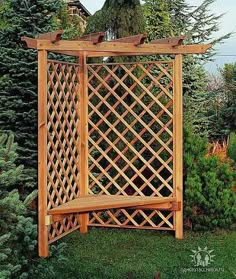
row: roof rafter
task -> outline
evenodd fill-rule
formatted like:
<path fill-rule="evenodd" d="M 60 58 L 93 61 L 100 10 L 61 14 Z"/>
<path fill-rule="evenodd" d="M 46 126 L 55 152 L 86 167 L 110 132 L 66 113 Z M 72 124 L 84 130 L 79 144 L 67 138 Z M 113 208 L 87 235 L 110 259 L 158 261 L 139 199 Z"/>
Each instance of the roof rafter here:
<path fill-rule="evenodd" d="M 48 40 L 52 42 L 53 43 L 54 43 L 61 40 L 62 39 L 63 31 L 64 30 L 58 30 L 56 31 L 55 31 L 47 33 L 41 34 L 37 36 L 36 35 L 36 39 Z"/>
<path fill-rule="evenodd" d="M 182 45 L 185 36 L 181 36 L 156 40 L 155 40 L 150 43 L 143 43 L 147 35 L 143 34 L 127 37 L 126 37 L 111 41 L 103 41 L 106 32 L 102 32 L 90 34 L 71 40 L 61 40 L 62 29 L 57 31 L 40 35 L 35 39 L 26 37 L 22 37 L 22 40 L 28 48 L 32 48 L 40 50 L 45 50 L 62 54 L 74 56 L 79 56 L 79 52 L 86 52 L 87 57 L 121 56 L 149 55 L 158 54 L 198 54 L 205 53 L 211 46 L 210 44 L 200 45 L 195 44 L 193 45 Z"/>
<path fill-rule="evenodd" d="M 109 41 L 110 42 L 115 42 L 128 43 L 132 43 L 136 46 L 141 45 L 139 44 L 144 44 L 145 39 L 147 38 L 147 34 L 140 34 L 138 35 L 130 36 L 117 39 Z"/>
<path fill-rule="evenodd" d="M 183 42 L 186 38 L 186 36 L 182 35 L 183 36 L 179 36 L 167 38 L 153 40 L 149 43 L 154 44 L 168 44 L 170 46 L 178 46 L 183 44 Z"/>
<path fill-rule="evenodd" d="M 92 44 L 97 44 L 102 42 L 106 34 L 106 32 L 99 32 L 97 33 L 93 33 L 86 35 L 76 38 L 72 39 L 75 41 L 75 40 L 80 41 L 90 41 L 94 43 Z"/>

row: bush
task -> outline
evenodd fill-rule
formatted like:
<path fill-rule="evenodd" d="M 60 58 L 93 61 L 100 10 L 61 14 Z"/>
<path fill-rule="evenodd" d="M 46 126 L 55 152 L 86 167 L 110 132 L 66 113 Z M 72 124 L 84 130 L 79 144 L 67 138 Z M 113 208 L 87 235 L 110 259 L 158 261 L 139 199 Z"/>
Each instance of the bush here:
<path fill-rule="evenodd" d="M 231 132 L 229 138 L 229 143 L 228 147 L 227 152 L 228 157 L 235 161 L 236 163 L 236 133 Z"/>
<path fill-rule="evenodd" d="M 185 188 L 184 195 L 185 204 L 184 216 L 186 221 L 192 225 L 193 230 L 213 230 L 219 228 L 230 229 L 236 220 L 236 196 L 232 189 L 235 183 L 235 174 L 228 163 L 220 162 L 218 158 L 214 156 L 210 157 L 206 157 L 207 149 L 206 139 L 192 133 L 191 129 L 186 129 L 185 134 L 184 157 L 185 166 L 184 167 L 185 171 L 184 184 Z"/>
<path fill-rule="evenodd" d="M 38 258 L 37 247 L 37 226 L 34 222 L 32 213 L 27 207 L 31 199 L 35 196 L 34 192 L 27 197 L 25 201 L 21 201 L 17 187 L 22 178 L 23 166 L 16 166 L 15 162 L 17 158 L 16 149 L 16 144 L 13 143 L 13 135 L 8 136 L 4 135 L 0 135 L 0 279 L 17 279 L 38 278 L 38 276 L 34 277 L 37 274 L 42 273 L 53 274 L 53 267 L 47 265 L 47 260 L 42 260 Z M 61 253 L 63 246 L 53 247 L 52 248 L 53 255 L 57 261 L 62 259 L 65 260 Z"/>

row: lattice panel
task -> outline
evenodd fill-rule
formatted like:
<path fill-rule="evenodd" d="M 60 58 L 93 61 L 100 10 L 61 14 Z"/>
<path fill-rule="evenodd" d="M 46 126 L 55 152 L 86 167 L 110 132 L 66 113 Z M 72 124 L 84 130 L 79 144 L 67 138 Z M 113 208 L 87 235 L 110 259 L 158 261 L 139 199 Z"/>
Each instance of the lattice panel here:
<path fill-rule="evenodd" d="M 174 191 L 173 186 L 173 61 L 162 62 L 111 64 L 88 65 L 89 111 L 89 158 L 90 162 L 89 169 L 90 182 L 89 189 L 90 193 L 113 195 L 130 195 L 167 197 L 172 196 Z M 90 220 L 90 225 L 141 227 L 161 229 L 174 229 L 173 214 L 168 211 L 167 215 L 159 211 L 135 210 L 123 210 L 110 210 L 105 212 L 93 213 Z"/>
<path fill-rule="evenodd" d="M 78 64 L 60 62 L 49 60 L 48 63 L 48 100 L 47 115 L 48 121 L 47 128 L 48 132 L 47 136 L 48 140 L 47 148 L 48 152 L 47 173 L 48 203 L 48 209 L 56 207 L 78 197 L 79 195 L 79 154 L 78 150 L 79 142 L 79 83 L 78 76 L 79 68 Z M 53 224 L 49 228 L 49 239 L 51 242 L 64 235 L 78 228 L 79 224 L 77 215 L 71 215 L 71 216 Z"/>

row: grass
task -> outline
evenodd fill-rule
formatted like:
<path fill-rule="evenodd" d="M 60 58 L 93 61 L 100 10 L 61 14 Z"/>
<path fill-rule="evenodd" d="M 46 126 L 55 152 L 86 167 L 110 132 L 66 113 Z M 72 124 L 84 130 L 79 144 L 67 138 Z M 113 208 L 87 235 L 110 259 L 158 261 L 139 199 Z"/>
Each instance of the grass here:
<path fill-rule="evenodd" d="M 67 244 L 66 253 L 68 258 L 68 262 L 60 264 L 54 262 L 53 258 L 49 260 L 49 264 L 55 265 L 58 271 L 54 278 L 61 279 L 123 279 L 127 278 L 140 279 L 149 279 L 154 278 L 154 273 L 160 271 L 161 274 L 160 279 L 189 278 L 225 279 L 236 278 L 236 232 L 204 233 L 185 233 L 185 240 L 177 240 L 170 234 L 153 231 L 110 229 L 98 229 L 94 228 L 89 230 L 88 234 L 80 235 L 77 231 L 65 238 Z M 209 250 L 214 250 L 211 255 L 215 255 L 214 260 L 207 268 L 223 269 L 223 271 L 205 272 L 196 272 L 188 270 L 184 273 L 184 269 L 194 268 L 194 264 L 190 255 L 193 254 L 192 250 L 197 250 L 198 246 L 202 248 L 207 246 Z M 129 274 L 132 273 L 132 278 Z"/>

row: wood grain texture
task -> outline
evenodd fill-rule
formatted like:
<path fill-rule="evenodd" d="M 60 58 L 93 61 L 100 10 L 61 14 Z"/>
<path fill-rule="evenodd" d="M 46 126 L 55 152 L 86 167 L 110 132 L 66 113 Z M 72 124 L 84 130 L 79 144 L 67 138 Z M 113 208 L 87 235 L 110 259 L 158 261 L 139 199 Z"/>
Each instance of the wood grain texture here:
<path fill-rule="evenodd" d="M 88 137 L 88 101 L 87 78 L 86 53 L 81 52 L 79 58 L 79 77 L 80 85 L 79 89 L 80 101 L 80 151 L 79 149 L 80 157 L 80 186 L 79 197 L 83 197 L 88 194 Z M 80 214 L 80 233 L 87 233 L 88 216 L 89 218 L 88 213 Z"/>
<path fill-rule="evenodd" d="M 181 239 L 183 238 L 183 98 L 182 93 L 183 95 L 182 86 L 182 55 L 178 55 L 175 57 L 174 70 L 174 192 L 177 200 L 181 205 L 180 210 L 175 212 L 175 224 L 176 230 L 175 232 L 176 238 Z"/>
<path fill-rule="evenodd" d="M 156 204 L 175 201 L 176 199 L 172 197 L 148 197 L 132 196 L 110 195 L 89 195 L 82 197 L 78 198 L 59 206 L 53 209 L 49 210 L 49 214 L 53 215 L 56 214 L 61 214 L 79 212 L 86 212 L 106 209 L 115 208 L 122 208 L 136 206 L 141 205 Z"/>
<path fill-rule="evenodd" d="M 47 53 L 44 49 L 38 52 L 38 215 L 39 221 L 38 219 L 39 255 L 41 257 L 47 257 L 49 252 L 48 247 L 48 229 L 46 224 L 47 208 Z"/>

